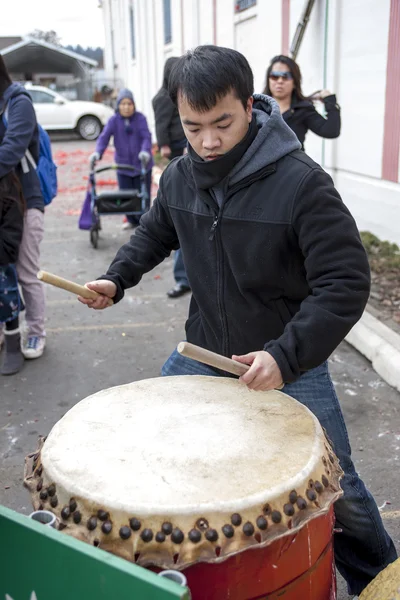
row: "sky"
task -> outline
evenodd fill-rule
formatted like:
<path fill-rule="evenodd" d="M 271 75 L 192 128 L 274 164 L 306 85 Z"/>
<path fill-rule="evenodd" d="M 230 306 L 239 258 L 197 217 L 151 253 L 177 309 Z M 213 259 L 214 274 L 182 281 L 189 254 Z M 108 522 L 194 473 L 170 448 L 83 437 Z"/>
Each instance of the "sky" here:
<path fill-rule="evenodd" d="M 23 36 L 36 29 L 40 29 L 44 31 L 54 30 L 61 38 L 61 45 L 75 45 L 79 44 L 84 47 L 91 46 L 104 46 L 104 30 L 102 18 L 102 10 L 98 8 L 99 0 L 68 0 L 64 1 L 52 0 L 19 0 L 12 2 L 7 2 L 7 9 L 1 11 L 0 26 L 0 36 Z"/>

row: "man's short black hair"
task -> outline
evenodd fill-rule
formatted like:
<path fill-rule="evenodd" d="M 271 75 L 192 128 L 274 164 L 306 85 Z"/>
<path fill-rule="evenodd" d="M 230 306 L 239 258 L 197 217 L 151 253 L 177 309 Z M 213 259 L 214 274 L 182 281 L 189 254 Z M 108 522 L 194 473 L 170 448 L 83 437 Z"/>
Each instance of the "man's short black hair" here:
<path fill-rule="evenodd" d="M 248 98 L 253 95 L 254 87 L 253 73 L 247 60 L 242 54 L 232 49 L 210 45 L 204 45 L 189 51 L 176 62 L 171 72 L 168 89 L 171 98 L 176 105 L 180 94 L 184 97 L 193 110 L 201 113 L 211 110 L 221 98 L 230 92 L 233 92 L 246 109 Z"/>

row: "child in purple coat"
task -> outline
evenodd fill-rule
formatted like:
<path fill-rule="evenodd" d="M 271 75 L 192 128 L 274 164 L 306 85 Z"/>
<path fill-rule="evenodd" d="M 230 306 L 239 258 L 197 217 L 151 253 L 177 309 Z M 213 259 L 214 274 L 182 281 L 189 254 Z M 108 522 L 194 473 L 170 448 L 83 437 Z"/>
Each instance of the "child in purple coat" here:
<path fill-rule="evenodd" d="M 97 141 L 95 153 L 90 157 L 91 161 L 100 160 L 109 143 L 111 137 L 113 135 L 115 151 L 115 163 L 120 164 L 126 164 L 134 166 L 137 170 L 137 175 L 133 176 L 131 171 L 117 171 L 119 189 L 141 189 L 140 181 L 141 159 L 147 164 L 146 182 L 148 191 L 148 202 L 147 211 L 150 206 L 151 178 L 153 165 L 151 136 L 145 116 L 141 113 L 136 111 L 132 91 L 123 88 L 118 95 L 116 114 L 111 117 Z M 139 223 L 139 218 L 131 215 L 127 215 L 128 222 L 122 226 L 126 229 L 135 227 Z"/>

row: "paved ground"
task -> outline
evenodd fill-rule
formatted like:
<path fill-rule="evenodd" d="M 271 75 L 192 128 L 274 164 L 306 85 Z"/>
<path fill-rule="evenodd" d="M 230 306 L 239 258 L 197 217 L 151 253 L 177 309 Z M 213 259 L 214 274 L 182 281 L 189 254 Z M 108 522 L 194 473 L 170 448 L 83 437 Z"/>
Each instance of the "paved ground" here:
<path fill-rule="evenodd" d="M 36 448 L 37 434 L 47 434 L 56 421 L 79 400 L 100 389 L 142 378 L 157 376 L 164 360 L 182 338 L 188 298 L 170 301 L 164 293 L 172 284 L 172 262 L 170 258 L 153 272 L 145 276 L 138 287 L 129 291 L 125 300 L 114 308 L 100 313 L 88 310 L 63 291 L 48 287 L 46 291 L 48 304 L 47 322 L 48 344 L 45 354 L 40 360 L 26 363 L 22 372 L 13 378 L 0 378 L 0 503 L 24 513 L 31 511 L 29 497 L 22 485 L 24 455 Z M 390 502 L 382 510 L 386 525 L 400 550 L 400 396 L 380 379 L 365 360 L 348 345 L 343 344 L 331 358 L 331 368 L 346 418 L 357 468 L 376 498 L 378 505 Z M 62 138 L 53 145 L 59 165 L 60 195 L 46 213 L 46 234 L 42 250 L 42 268 L 79 282 L 84 282 L 104 272 L 122 242 L 129 238 L 129 233 L 120 231 L 121 218 L 109 217 L 103 219 L 103 230 L 98 250 L 91 249 L 88 233 L 79 231 L 77 225 L 79 209 L 85 193 L 88 155 L 93 149 L 93 144 Z M 339 600 L 347 598 L 343 584 L 339 581 Z"/>

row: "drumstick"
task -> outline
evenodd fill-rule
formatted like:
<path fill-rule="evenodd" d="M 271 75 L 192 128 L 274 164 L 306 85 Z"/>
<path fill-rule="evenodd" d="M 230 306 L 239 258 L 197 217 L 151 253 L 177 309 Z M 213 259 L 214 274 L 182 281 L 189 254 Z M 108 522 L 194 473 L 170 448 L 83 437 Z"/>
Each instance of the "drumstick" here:
<path fill-rule="evenodd" d="M 178 344 L 177 349 L 179 353 L 186 357 L 230 373 L 239 376 L 243 375 L 249 370 L 249 365 L 246 365 L 239 362 L 215 353 L 203 348 L 187 342 L 182 342 Z"/>
<path fill-rule="evenodd" d="M 65 290 L 74 294 L 79 295 L 87 299 L 96 299 L 100 294 L 93 290 L 91 290 L 86 287 L 70 281 L 58 276 L 48 272 L 40 270 L 37 274 L 38 279 L 44 282 Z M 108 302 L 109 306 L 113 305 L 113 300 L 109 297 Z"/>
<path fill-rule="evenodd" d="M 231 359 L 192 344 L 188 342 L 182 342 L 178 344 L 177 349 L 180 354 L 186 357 L 238 376 L 244 375 L 249 370 L 250 366 Z M 282 385 L 275 389 L 283 389 L 283 383 Z"/>

